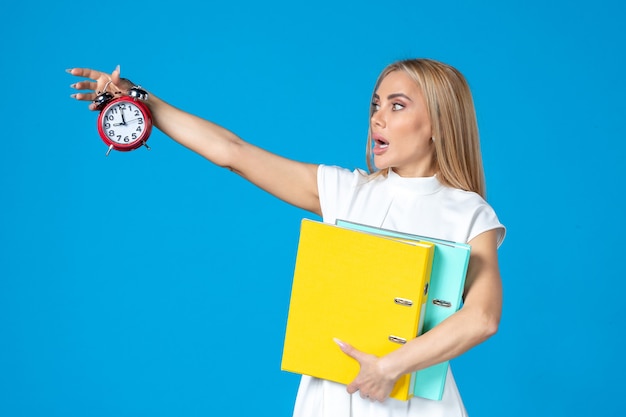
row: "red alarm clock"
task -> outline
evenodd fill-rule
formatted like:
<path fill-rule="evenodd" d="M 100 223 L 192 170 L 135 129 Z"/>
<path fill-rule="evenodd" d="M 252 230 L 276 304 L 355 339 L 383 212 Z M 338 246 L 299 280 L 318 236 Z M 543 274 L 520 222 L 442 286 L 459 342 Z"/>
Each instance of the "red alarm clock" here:
<path fill-rule="evenodd" d="M 112 149 L 119 151 L 131 151 L 143 146 L 150 149 L 146 143 L 152 130 L 152 116 L 150 110 L 142 101 L 147 100 L 149 94 L 138 86 L 134 86 L 129 91 L 128 95 L 116 98 L 106 91 L 98 96 L 94 102 L 100 109 L 97 124 L 100 137 L 109 147 L 107 157 Z"/>

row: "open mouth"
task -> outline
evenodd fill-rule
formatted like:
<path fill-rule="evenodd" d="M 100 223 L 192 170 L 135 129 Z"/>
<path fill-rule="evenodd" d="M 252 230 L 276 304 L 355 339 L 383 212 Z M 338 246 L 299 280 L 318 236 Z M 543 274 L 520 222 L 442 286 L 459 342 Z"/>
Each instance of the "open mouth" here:
<path fill-rule="evenodd" d="M 389 143 L 383 139 L 379 138 L 376 138 L 375 141 L 375 147 L 382 149 L 384 149 L 388 147 L 389 145 Z"/>
<path fill-rule="evenodd" d="M 372 138 L 374 143 L 373 150 L 374 154 L 377 155 L 381 154 L 386 151 L 389 145 L 389 142 L 383 137 L 381 135 L 375 134 Z"/>

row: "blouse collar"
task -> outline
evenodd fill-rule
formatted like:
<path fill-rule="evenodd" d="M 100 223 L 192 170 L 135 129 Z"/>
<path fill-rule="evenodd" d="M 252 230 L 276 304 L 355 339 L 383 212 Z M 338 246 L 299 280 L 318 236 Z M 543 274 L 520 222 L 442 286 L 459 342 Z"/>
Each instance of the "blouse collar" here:
<path fill-rule="evenodd" d="M 437 178 L 436 176 L 426 177 L 402 177 L 396 173 L 391 168 L 388 171 L 387 179 L 392 186 L 397 189 L 409 191 L 412 194 L 426 195 L 435 193 L 444 187 Z"/>

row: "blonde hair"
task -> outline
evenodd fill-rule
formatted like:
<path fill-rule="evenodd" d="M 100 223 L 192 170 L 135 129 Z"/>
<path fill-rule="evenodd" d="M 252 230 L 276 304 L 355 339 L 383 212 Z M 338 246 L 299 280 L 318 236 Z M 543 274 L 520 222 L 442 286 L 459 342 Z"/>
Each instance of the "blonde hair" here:
<path fill-rule="evenodd" d="M 389 65 L 380 74 L 375 85 L 374 95 L 385 76 L 394 71 L 403 71 L 413 79 L 421 90 L 428 109 L 435 149 L 434 160 L 437 178 L 445 185 L 463 190 L 476 192 L 484 198 L 486 193 L 477 122 L 472 96 L 466 79 L 460 72 L 451 66 L 431 59 L 411 59 L 396 62 Z M 370 125 L 366 151 L 367 165 L 371 173 L 377 171 L 373 165 L 371 130 Z M 373 112 L 372 107 L 369 114 L 371 119 Z"/>

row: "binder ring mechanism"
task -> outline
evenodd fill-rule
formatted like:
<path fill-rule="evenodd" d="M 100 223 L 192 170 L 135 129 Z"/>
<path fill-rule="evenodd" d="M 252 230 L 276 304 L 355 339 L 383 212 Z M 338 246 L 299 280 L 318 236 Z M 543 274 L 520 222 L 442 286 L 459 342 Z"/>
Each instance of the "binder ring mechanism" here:
<path fill-rule="evenodd" d="M 399 297 L 395 297 L 394 301 L 397 305 L 409 307 L 413 306 L 413 301 L 411 300 Z M 389 335 L 388 340 L 394 343 L 400 344 L 404 344 L 408 341 L 406 339 L 398 336 L 393 335 Z"/>
<path fill-rule="evenodd" d="M 452 303 L 448 301 L 437 299 L 435 299 L 431 302 L 434 304 L 438 306 L 444 307 L 448 308 L 452 306 Z"/>
<path fill-rule="evenodd" d="M 389 341 L 400 344 L 404 344 L 408 341 L 404 338 L 398 337 L 399 336 L 389 335 L 388 340 L 389 338 Z"/>
<path fill-rule="evenodd" d="M 410 307 L 413 305 L 413 301 L 411 300 L 399 297 L 395 297 L 397 298 L 394 298 L 394 302 L 399 305 Z"/>

